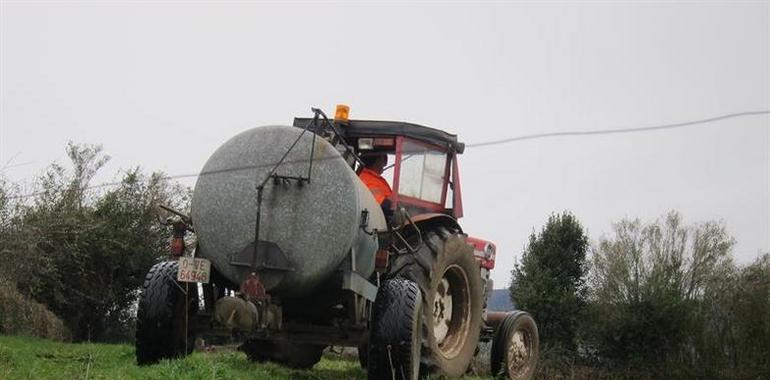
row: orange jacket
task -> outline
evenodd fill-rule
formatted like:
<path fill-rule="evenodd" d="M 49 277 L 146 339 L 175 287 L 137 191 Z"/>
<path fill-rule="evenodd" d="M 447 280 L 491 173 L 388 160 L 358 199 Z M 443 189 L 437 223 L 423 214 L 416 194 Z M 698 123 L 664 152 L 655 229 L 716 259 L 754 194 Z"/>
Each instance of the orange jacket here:
<path fill-rule="evenodd" d="M 374 196 L 376 201 L 380 204 L 387 198 L 389 198 L 392 194 L 392 190 L 387 181 L 380 175 L 374 171 L 367 168 L 363 168 L 359 175 L 359 177 L 362 181 L 370 190 Z"/>

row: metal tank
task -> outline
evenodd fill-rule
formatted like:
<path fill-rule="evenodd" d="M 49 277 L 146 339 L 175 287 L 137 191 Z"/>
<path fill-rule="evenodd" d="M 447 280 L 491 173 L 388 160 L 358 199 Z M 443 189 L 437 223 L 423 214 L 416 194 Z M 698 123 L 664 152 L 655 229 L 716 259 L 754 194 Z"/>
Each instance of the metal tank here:
<path fill-rule="evenodd" d="M 253 272 L 257 273 L 266 290 L 275 296 L 296 297 L 308 295 L 342 266 L 368 279 L 374 271 L 374 257 L 378 247 L 376 235 L 372 231 L 386 229 L 385 217 L 376 201 L 335 147 L 326 140 L 307 131 L 297 140 L 303 129 L 286 126 L 265 126 L 251 129 L 236 135 L 217 149 L 205 164 L 195 186 L 192 202 L 192 218 L 198 241 L 197 257 L 207 258 L 221 275 L 239 285 Z M 274 176 L 265 182 L 259 216 L 259 243 L 254 250 L 257 221 L 257 187 L 270 176 L 275 167 Z M 282 164 L 275 166 L 287 154 Z"/>

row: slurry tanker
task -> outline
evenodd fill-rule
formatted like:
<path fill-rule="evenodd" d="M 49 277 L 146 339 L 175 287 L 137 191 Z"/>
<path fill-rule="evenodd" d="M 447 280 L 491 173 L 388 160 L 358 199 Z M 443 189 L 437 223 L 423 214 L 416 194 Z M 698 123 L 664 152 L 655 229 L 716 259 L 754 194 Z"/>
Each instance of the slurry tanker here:
<path fill-rule="evenodd" d="M 485 309 L 493 285 L 489 275 L 495 264 L 496 246 L 491 242 L 469 236 L 458 221 L 464 214 L 458 158 L 466 147 L 451 133 L 410 123 L 348 119 L 349 108 L 339 105 L 333 120 L 316 108 L 310 118 L 295 118 L 293 125 L 256 127 L 230 138 L 211 155 L 197 178 L 189 216 L 165 207 L 173 216 L 166 220 L 172 232 L 169 257 L 149 270 L 141 292 L 137 315 L 136 358 L 140 366 L 189 354 L 200 340 L 236 343 L 250 360 L 277 362 L 293 368 L 312 368 L 320 359 L 325 347 L 357 347 L 360 361 L 370 379 L 418 379 L 429 375 L 460 376 L 467 372 L 481 342 L 491 341 L 491 371 L 515 379 L 532 378 L 538 357 L 538 332 L 534 320 L 525 311 L 492 312 Z M 381 173 L 393 190 L 381 204 L 359 177 L 368 156 L 387 157 L 391 164 Z"/>

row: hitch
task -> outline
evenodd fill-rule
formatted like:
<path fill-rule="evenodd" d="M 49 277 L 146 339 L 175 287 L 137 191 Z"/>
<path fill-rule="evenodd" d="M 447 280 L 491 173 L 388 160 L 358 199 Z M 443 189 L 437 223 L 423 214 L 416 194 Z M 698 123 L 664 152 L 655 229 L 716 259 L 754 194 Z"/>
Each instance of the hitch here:
<path fill-rule="evenodd" d="M 169 217 L 163 222 L 162 220 L 161 224 L 172 227 L 172 238 L 170 244 L 170 252 L 172 256 L 177 257 L 183 256 L 185 252 L 185 238 L 187 231 L 194 232 L 192 225 L 192 220 L 189 216 L 166 205 L 160 204 L 158 207 L 177 216 L 178 218 Z"/>
<path fill-rule="evenodd" d="M 163 204 L 159 204 L 158 207 L 159 208 L 166 211 L 179 217 L 179 221 L 180 221 L 184 224 L 186 229 L 194 233 L 193 227 L 193 223 L 191 217 L 181 212 Z M 172 225 L 175 223 L 172 218 L 168 217 L 163 225 Z"/>

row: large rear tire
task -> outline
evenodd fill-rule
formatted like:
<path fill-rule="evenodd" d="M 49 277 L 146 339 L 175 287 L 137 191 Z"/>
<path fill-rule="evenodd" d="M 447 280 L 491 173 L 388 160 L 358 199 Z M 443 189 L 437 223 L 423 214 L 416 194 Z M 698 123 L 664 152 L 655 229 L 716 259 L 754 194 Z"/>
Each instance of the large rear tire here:
<path fill-rule="evenodd" d="M 144 365 L 156 363 L 162 359 L 170 359 L 185 356 L 192 352 L 195 338 L 191 328 L 198 308 L 197 284 L 180 283 L 176 281 L 178 266 L 177 261 L 166 261 L 154 265 L 146 276 L 138 304 L 136 334 L 136 360 L 139 365 Z"/>
<path fill-rule="evenodd" d="M 438 227 L 434 230 L 424 233 L 424 243 L 414 255 L 405 254 L 395 259 L 393 276 L 406 278 L 418 284 L 423 295 L 422 325 L 422 367 L 430 372 L 451 377 L 458 377 L 466 373 L 478 345 L 482 322 L 483 298 L 479 266 L 473 255 L 473 249 L 466 243 L 465 238 L 442 227 Z"/>
<path fill-rule="evenodd" d="M 374 303 L 372 324 L 370 333 L 367 372 L 369 380 L 391 379 L 416 380 L 420 374 L 420 355 L 421 345 L 420 341 L 422 297 L 418 286 L 409 280 L 401 279 L 386 280 L 380 287 Z"/>
<path fill-rule="evenodd" d="M 496 376 L 502 375 L 513 380 L 529 380 L 534 376 L 539 354 L 539 342 L 538 331 L 535 321 L 527 312 L 516 311 L 509 314 L 502 320 L 494 337 L 490 357 L 492 374 Z"/>

